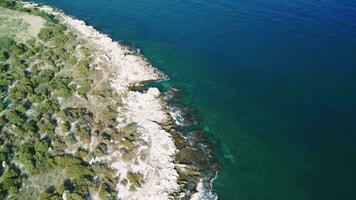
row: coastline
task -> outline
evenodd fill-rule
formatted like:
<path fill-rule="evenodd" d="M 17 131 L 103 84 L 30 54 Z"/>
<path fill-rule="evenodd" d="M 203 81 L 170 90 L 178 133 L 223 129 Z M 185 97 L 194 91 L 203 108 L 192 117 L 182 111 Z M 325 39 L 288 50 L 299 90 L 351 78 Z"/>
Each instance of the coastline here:
<path fill-rule="evenodd" d="M 118 199 L 190 199 L 202 199 L 207 189 L 202 182 L 198 167 L 193 164 L 180 164 L 176 156 L 180 148 L 176 147 L 177 139 L 173 137 L 171 131 L 176 132 L 171 124 L 182 125 L 175 119 L 177 114 L 168 106 L 157 88 L 150 88 L 145 92 L 139 92 L 130 90 L 131 87 L 137 87 L 142 85 L 147 82 L 162 80 L 164 78 L 164 74 L 155 68 L 141 55 L 131 51 L 130 48 L 113 41 L 110 37 L 99 32 L 92 27 L 85 24 L 85 22 L 71 17 L 65 14 L 61 11 L 48 6 L 25 2 L 25 6 L 33 6 L 37 7 L 41 10 L 56 16 L 60 19 L 60 23 L 67 25 L 79 38 L 87 41 L 94 50 L 95 56 L 94 62 L 98 68 L 105 65 L 114 74 L 110 74 L 111 86 L 120 96 L 125 96 L 122 100 L 123 106 L 118 108 L 119 115 L 117 120 L 121 129 L 130 124 L 134 124 L 140 134 L 138 148 L 135 155 L 136 159 L 130 162 L 124 161 L 123 155 L 120 149 L 112 149 L 109 156 L 94 159 L 90 162 L 103 161 L 110 162 L 112 169 L 116 170 L 116 174 L 119 180 L 117 185 L 118 195 Z M 130 171 L 136 172 L 143 175 L 144 182 L 138 190 L 132 191 L 130 187 L 122 183 L 125 176 Z M 194 189 L 196 191 L 183 191 L 188 182 L 195 184 L 190 190 Z M 190 174 L 194 176 L 190 181 L 184 180 L 179 181 L 182 176 L 182 172 L 188 178 Z M 112 141 L 117 145 L 120 141 Z M 214 199 L 218 199 L 213 194 Z M 93 195 L 93 199 L 97 198 Z"/>

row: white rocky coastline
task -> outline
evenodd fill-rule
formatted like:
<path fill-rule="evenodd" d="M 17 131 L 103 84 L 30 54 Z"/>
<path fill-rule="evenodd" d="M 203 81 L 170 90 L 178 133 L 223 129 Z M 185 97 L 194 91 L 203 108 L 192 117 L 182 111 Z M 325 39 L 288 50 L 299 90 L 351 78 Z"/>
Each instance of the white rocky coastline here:
<path fill-rule="evenodd" d="M 136 55 L 129 55 L 129 50 L 125 47 L 113 41 L 108 37 L 98 32 L 93 28 L 86 25 L 83 21 L 77 20 L 57 12 L 63 20 L 63 23 L 70 27 L 88 41 L 93 42 L 97 47 L 97 52 L 102 55 L 106 56 L 108 60 L 107 64 L 110 64 L 112 68 L 116 69 L 116 78 L 113 79 L 112 86 L 121 96 L 126 96 L 123 100 L 124 104 L 124 108 L 119 108 L 119 124 L 122 126 L 133 123 L 137 124 L 139 132 L 141 133 L 140 140 L 147 145 L 141 145 L 137 154 L 137 163 L 132 163 L 123 159 L 119 159 L 111 164 L 112 168 L 117 170 L 117 174 L 120 180 L 126 177 L 127 171 L 137 172 L 143 175 L 145 182 L 142 187 L 134 191 L 130 191 L 129 185 L 118 184 L 118 199 L 130 199 L 134 200 L 139 199 L 168 199 L 170 194 L 178 189 L 177 180 L 178 175 L 174 168 L 173 158 L 176 148 L 170 134 L 162 129 L 157 123 L 167 120 L 161 107 L 161 100 L 155 95 L 149 92 L 145 93 L 129 91 L 128 87 L 141 82 L 157 80 L 160 78 L 160 74 L 141 57 Z M 115 156 L 122 157 L 121 152 L 112 152 L 111 156 Z M 147 157 L 143 160 L 140 156 L 143 152 L 147 152 Z M 50 11 L 47 7 L 45 11 Z"/>
<path fill-rule="evenodd" d="M 134 161 L 125 161 L 122 154 L 118 148 L 114 150 L 107 156 L 94 159 L 90 162 L 105 161 L 109 161 L 111 168 L 115 170 L 118 178 L 118 199 L 132 200 L 145 199 L 149 200 L 172 199 L 174 194 L 179 194 L 180 187 L 178 183 L 179 175 L 176 170 L 177 165 L 175 163 L 174 156 L 178 150 L 170 133 L 162 128 L 161 124 L 169 123 L 175 115 L 170 116 L 166 109 L 167 107 L 161 97 L 158 88 L 151 88 L 144 92 L 131 91 L 130 86 L 140 85 L 145 82 L 150 81 L 156 81 L 164 78 L 163 74 L 152 66 L 144 57 L 139 54 L 133 54 L 129 48 L 114 41 L 109 37 L 97 31 L 91 26 L 86 25 L 84 21 L 78 20 L 65 14 L 62 12 L 51 7 L 32 3 L 24 2 L 24 6 L 32 7 L 36 7 L 48 13 L 55 15 L 61 22 L 69 27 L 79 38 L 84 40 L 90 44 L 95 50 L 95 62 L 99 66 L 104 64 L 116 72 L 110 76 L 112 87 L 122 98 L 123 105 L 118 108 L 118 115 L 119 129 L 131 124 L 137 125 L 137 130 L 140 134 L 137 143 L 139 147 L 136 153 Z M 144 178 L 144 184 L 135 190 L 132 190 L 129 185 L 121 184 L 128 172 L 134 172 L 142 174 Z M 200 183 L 197 188 L 197 192 L 192 197 L 192 199 L 202 199 L 205 192 Z M 98 199 L 98 195 L 93 195 L 91 199 Z"/>

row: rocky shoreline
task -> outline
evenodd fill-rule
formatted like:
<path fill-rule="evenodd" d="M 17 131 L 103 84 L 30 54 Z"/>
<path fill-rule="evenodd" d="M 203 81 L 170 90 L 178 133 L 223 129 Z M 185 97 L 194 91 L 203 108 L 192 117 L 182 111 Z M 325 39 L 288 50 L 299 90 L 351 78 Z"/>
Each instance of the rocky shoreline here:
<path fill-rule="evenodd" d="M 107 36 L 100 33 L 84 22 L 66 15 L 61 11 L 45 6 L 25 2 L 24 5 L 30 7 L 36 7 L 59 18 L 61 23 L 65 24 L 81 39 L 86 40 L 93 50 L 96 67 L 102 70 L 109 70 L 108 77 L 111 81 L 111 87 L 122 97 L 122 103 L 118 108 L 118 129 L 122 130 L 129 125 L 132 125 L 137 133 L 135 140 L 136 149 L 130 160 L 125 158 L 125 148 L 112 148 L 109 156 L 94 159 L 90 162 L 102 161 L 110 163 L 111 168 L 115 171 L 118 178 L 118 199 L 203 199 L 202 194 L 211 189 L 211 183 L 217 168 L 216 163 L 212 163 L 212 153 L 204 140 L 204 135 L 201 130 L 185 133 L 179 128 L 193 123 L 194 119 L 189 117 L 191 110 L 182 106 L 174 105 L 174 99 L 179 97 L 177 90 L 170 90 L 163 94 L 156 88 L 150 88 L 145 92 L 131 91 L 132 87 L 140 86 L 147 82 L 162 80 L 165 76 L 160 71 L 156 69 L 141 55 L 127 47 L 113 41 Z M 138 186 L 134 189 L 125 183 L 125 177 L 133 172 L 143 180 L 138 181 Z M 178 114 L 184 120 L 180 122 L 177 118 Z M 120 145 L 120 140 L 112 142 Z"/>

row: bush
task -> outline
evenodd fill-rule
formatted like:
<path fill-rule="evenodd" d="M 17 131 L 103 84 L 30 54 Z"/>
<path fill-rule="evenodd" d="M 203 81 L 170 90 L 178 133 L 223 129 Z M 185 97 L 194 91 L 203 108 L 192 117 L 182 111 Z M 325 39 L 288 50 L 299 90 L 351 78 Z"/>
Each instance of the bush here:
<path fill-rule="evenodd" d="M 68 155 L 63 155 L 65 156 L 59 156 L 55 158 L 56 163 L 60 168 L 64 169 L 73 165 L 77 165 L 82 163 L 82 160 L 79 159 Z"/>
<path fill-rule="evenodd" d="M 18 193 L 20 186 L 21 188 L 22 179 L 21 179 L 19 170 L 13 168 L 9 168 L 11 169 L 6 170 L 4 174 L 2 175 L 2 179 L 0 183 L 1 188 L 3 188 L 9 192 L 10 194 L 14 194 Z"/>
<path fill-rule="evenodd" d="M 61 152 L 65 150 L 67 146 L 65 142 L 63 141 L 61 137 L 57 136 L 55 138 L 54 136 L 51 140 L 52 146 L 56 152 Z"/>
<path fill-rule="evenodd" d="M 105 143 L 101 143 L 99 144 L 98 144 L 94 151 L 97 156 L 100 156 L 106 153 L 107 153 L 107 145 Z"/>
<path fill-rule="evenodd" d="M 0 62 L 7 61 L 5 60 L 9 59 L 10 56 L 8 52 L 6 51 L 2 51 L 4 52 L 0 52 Z"/>
<path fill-rule="evenodd" d="M 65 171 L 67 177 L 70 177 L 72 179 L 79 179 L 84 178 L 88 176 L 94 176 L 94 174 L 92 170 L 86 166 L 84 165 L 78 164 L 76 165 L 72 165 L 67 167 Z"/>
<path fill-rule="evenodd" d="M 29 82 L 28 82 L 24 80 L 21 80 L 17 82 L 16 83 L 13 87 L 10 88 L 9 92 L 9 96 L 11 100 L 15 101 L 22 100 L 26 98 L 29 93 L 30 95 L 33 91 L 32 87 Z"/>
<path fill-rule="evenodd" d="M 13 79 L 14 78 L 7 75 L 1 74 L 0 75 L 0 86 L 3 87 L 7 87 L 12 83 Z"/>
<path fill-rule="evenodd" d="M 80 76 L 83 77 L 88 77 L 89 73 L 89 69 L 90 65 L 89 66 L 90 61 L 88 60 L 81 60 L 77 65 L 77 69 Z"/>
<path fill-rule="evenodd" d="M 54 51 L 54 53 L 58 58 L 59 59 L 66 61 L 70 59 L 69 56 L 70 58 L 70 56 L 67 51 L 63 48 L 55 48 Z"/>
<path fill-rule="evenodd" d="M 32 120 L 28 121 L 27 121 L 21 125 L 21 129 L 25 132 L 26 132 L 26 135 L 31 137 L 36 135 L 39 129 L 37 125 L 36 121 Z"/>
<path fill-rule="evenodd" d="M 48 83 L 53 79 L 54 75 L 55 74 L 53 70 L 45 69 L 46 70 L 41 70 L 40 74 L 35 76 L 32 76 L 31 79 L 32 83 L 39 84 L 44 83 Z"/>
<path fill-rule="evenodd" d="M 59 200 L 63 199 L 60 197 L 62 196 L 57 193 L 55 193 L 48 191 L 44 191 L 46 192 L 41 193 L 39 197 L 39 200 Z"/>
<path fill-rule="evenodd" d="M 53 158 L 48 155 L 48 144 L 44 141 L 37 141 L 33 143 L 26 143 L 21 145 L 18 151 L 18 157 L 21 164 L 22 164 L 28 173 L 32 174 L 38 174 L 43 173 L 53 168 L 55 163 Z"/>
<path fill-rule="evenodd" d="M 70 131 L 71 129 L 71 123 L 67 121 L 65 121 L 62 125 L 62 132 L 65 133 Z"/>
<path fill-rule="evenodd" d="M 55 94 L 62 97 L 66 97 L 70 96 L 73 92 L 74 88 L 70 86 L 70 84 L 72 81 L 73 80 L 69 77 L 56 77 L 52 79 L 51 84 L 53 86 Z"/>
<path fill-rule="evenodd" d="M 92 86 L 92 81 L 87 79 L 82 81 L 81 82 L 78 88 L 77 87 L 77 91 L 80 95 L 84 95 L 84 96 L 88 93 Z"/>
<path fill-rule="evenodd" d="M 11 46 L 15 44 L 13 43 L 15 43 L 13 39 L 6 37 L 0 37 L 0 47 L 4 49 L 10 49 Z"/>
<path fill-rule="evenodd" d="M 20 125 L 25 122 L 24 121 L 24 120 L 20 113 L 14 110 L 10 110 L 12 111 L 8 111 L 5 115 L 5 117 L 8 121 L 9 122 L 16 125 Z"/>
<path fill-rule="evenodd" d="M 1 7 L 10 8 L 15 8 L 16 4 L 17 5 L 15 1 L 11 0 L 2 0 L 1 2 L 0 0 L 0 5 Z"/>
<path fill-rule="evenodd" d="M 110 187 L 109 185 L 105 183 L 101 183 L 99 187 L 99 198 L 102 200 L 112 200 L 116 199 L 117 193 L 116 195 L 116 191 L 111 188 Z"/>
<path fill-rule="evenodd" d="M 39 85 L 35 88 L 34 92 L 38 95 L 49 96 L 50 94 L 53 90 L 52 86 L 50 84 L 46 83 L 43 83 Z"/>
<path fill-rule="evenodd" d="M 7 64 L 0 63 L 0 72 L 4 73 L 8 71 L 9 65 Z"/>
<path fill-rule="evenodd" d="M 55 133 L 56 122 L 54 121 L 45 120 L 41 120 L 41 121 L 37 123 L 37 124 L 39 128 L 39 132 L 43 134 L 46 134 L 50 136 L 53 136 Z"/>
<path fill-rule="evenodd" d="M 101 119 L 105 122 L 111 121 L 115 121 L 117 117 L 117 111 L 110 106 L 109 106 L 105 108 L 104 108 L 100 114 Z"/>
<path fill-rule="evenodd" d="M 32 94 L 28 96 L 28 100 L 32 103 L 37 103 L 43 101 L 45 98 L 45 96 L 33 94 Z"/>
<path fill-rule="evenodd" d="M 41 29 L 38 35 L 39 38 L 45 41 L 49 40 L 52 36 L 53 35 L 52 28 L 46 27 L 45 27 Z"/>
<path fill-rule="evenodd" d="M 86 150 L 82 148 L 79 148 L 76 153 L 75 156 L 81 158 L 81 159 L 85 158 L 88 154 L 89 152 Z"/>
<path fill-rule="evenodd" d="M 77 60 L 75 57 L 71 57 L 68 61 L 68 65 L 69 64 L 73 66 L 76 65 L 78 61 Z"/>
<path fill-rule="evenodd" d="M 42 17 L 44 19 L 49 22 L 55 23 L 58 21 L 55 18 L 55 16 L 51 14 L 49 14 L 45 12 L 41 11 L 36 8 L 30 10 L 31 14 Z"/>
<path fill-rule="evenodd" d="M 27 47 L 26 45 L 22 43 L 17 43 L 19 44 L 13 44 L 10 48 L 10 53 L 15 57 L 19 56 L 23 54 L 27 51 Z"/>
<path fill-rule="evenodd" d="M 40 113 L 46 113 L 51 114 L 55 112 L 60 110 L 60 107 L 57 101 L 52 100 L 48 100 L 48 99 L 44 101 L 37 106 L 36 111 Z"/>
<path fill-rule="evenodd" d="M 84 200 L 84 197 L 82 195 L 75 193 L 70 193 L 66 195 L 66 199 L 69 200 Z"/>
<path fill-rule="evenodd" d="M 136 187 L 140 187 L 144 180 L 142 179 L 144 178 L 142 174 L 133 172 L 128 172 L 127 174 L 127 178 L 132 185 Z"/>
<path fill-rule="evenodd" d="M 80 140 L 87 143 L 90 143 L 91 129 L 88 127 L 77 127 L 76 134 L 78 137 L 79 135 Z"/>
<path fill-rule="evenodd" d="M 85 108 L 64 108 L 66 109 L 62 110 L 57 114 L 60 119 L 64 121 L 74 122 L 75 121 L 78 119 L 82 118 L 86 113 L 87 109 Z"/>

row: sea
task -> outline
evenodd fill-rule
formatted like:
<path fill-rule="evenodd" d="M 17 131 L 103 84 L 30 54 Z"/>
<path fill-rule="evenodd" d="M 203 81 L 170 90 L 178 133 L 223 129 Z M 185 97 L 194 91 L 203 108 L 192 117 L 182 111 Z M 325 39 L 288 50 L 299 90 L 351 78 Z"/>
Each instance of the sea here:
<path fill-rule="evenodd" d="M 329 200 L 356 199 L 356 0 L 350 0 L 35 0 L 35 2 L 49 5 L 59 8 L 68 14 L 84 21 L 116 40 L 138 49 L 157 68 L 164 72 L 170 79 L 160 82 L 162 88 L 175 87 L 183 94 L 180 103 L 193 109 L 198 119 L 198 126 L 204 133 L 220 166 L 216 178 L 213 183 L 213 193 L 223 200 Z"/>

